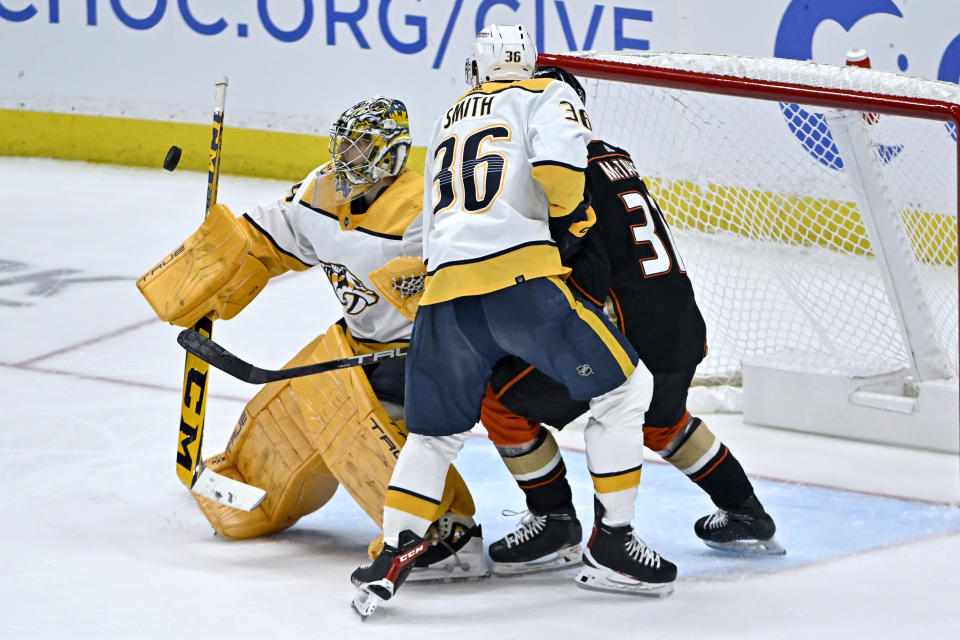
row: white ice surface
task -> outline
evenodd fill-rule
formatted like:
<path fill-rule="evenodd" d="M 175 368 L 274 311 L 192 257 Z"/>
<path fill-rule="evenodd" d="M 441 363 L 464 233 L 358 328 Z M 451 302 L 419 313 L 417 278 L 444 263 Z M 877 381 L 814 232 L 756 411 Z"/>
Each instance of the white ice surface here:
<path fill-rule="evenodd" d="M 186 237 L 201 219 L 206 175 L 31 159 L 0 158 L 0 406 L 4 410 L 0 440 L 0 638 L 434 638 L 594 638 L 598 637 L 717 638 L 947 638 L 960 633 L 960 536 L 955 509 L 933 506 L 945 532 L 912 527 L 910 519 L 930 503 L 957 502 L 958 458 L 745 426 L 736 415 L 702 415 L 735 453 L 756 482 L 792 553 L 783 564 L 739 565 L 724 578 L 723 559 L 700 547 L 689 529 L 694 518 L 710 511 L 708 502 L 681 492 L 688 486 L 667 466 L 650 464 L 641 493 L 638 527 L 651 533 L 682 567 L 675 595 L 661 601 L 593 593 L 574 588 L 571 572 L 460 585 L 406 587 L 365 624 L 349 610 L 349 572 L 362 561 L 376 527 L 341 491 L 330 504 L 281 535 L 237 543 L 217 538 L 173 472 L 183 354 L 174 341 L 177 329 L 159 323 L 134 287 L 134 280 Z M 216 339 L 257 365 L 277 367 L 339 315 L 323 274 L 309 272 L 279 278 L 237 319 L 216 325 Z M 464 450 L 466 469 L 490 541 L 513 525 L 489 514 L 519 506 L 517 489 L 479 439 Z M 240 410 L 255 388 L 215 373 L 211 385 L 204 453 L 220 451 Z M 223 176 L 219 199 L 241 213 L 247 206 L 281 193 L 288 184 Z M 575 431 L 563 433 L 578 501 L 588 500 L 583 470 L 575 464 L 582 442 Z M 846 527 L 850 509 L 859 509 L 856 533 Z M 902 497 L 921 502 L 895 501 L 862 493 Z"/>

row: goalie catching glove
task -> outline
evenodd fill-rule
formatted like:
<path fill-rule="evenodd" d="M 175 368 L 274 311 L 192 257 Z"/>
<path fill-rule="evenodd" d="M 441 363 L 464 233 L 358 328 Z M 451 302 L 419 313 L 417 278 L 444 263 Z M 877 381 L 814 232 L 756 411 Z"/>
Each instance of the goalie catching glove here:
<path fill-rule="evenodd" d="M 382 267 L 369 274 L 370 280 L 381 295 L 388 302 L 409 320 L 413 321 L 421 298 L 424 291 L 424 283 L 427 272 L 425 264 L 421 258 L 401 256 L 392 259 Z"/>
<path fill-rule="evenodd" d="M 241 222 L 223 204 L 216 204 L 211 210 L 201 227 L 165 259 L 137 280 L 138 288 L 162 320 L 182 327 L 191 327 L 202 317 L 209 315 L 214 319 L 231 319 L 261 292 L 271 275 L 265 265 L 249 252 L 255 241 Z"/>

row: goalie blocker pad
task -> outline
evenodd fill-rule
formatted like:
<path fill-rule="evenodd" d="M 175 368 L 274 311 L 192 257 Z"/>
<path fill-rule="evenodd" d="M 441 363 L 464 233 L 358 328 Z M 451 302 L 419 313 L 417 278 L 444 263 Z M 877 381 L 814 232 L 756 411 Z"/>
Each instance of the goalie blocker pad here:
<path fill-rule="evenodd" d="M 218 533 L 229 538 L 251 538 L 289 527 L 300 518 L 324 506 L 341 483 L 351 496 L 380 527 L 387 486 L 406 435 L 403 421 L 392 420 L 374 394 L 361 366 L 267 384 L 246 406 L 224 453 L 212 457 L 205 462 L 210 469 L 266 490 L 267 496 L 261 506 L 251 512 L 242 512 L 195 495 L 200 508 Z M 351 338 L 336 324 L 301 350 L 286 366 L 296 366 L 361 354 L 371 351 Z M 448 511 L 471 517 L 475 513 L 472 498 L 461 476 L 451 467 L 435 520 Z"/>

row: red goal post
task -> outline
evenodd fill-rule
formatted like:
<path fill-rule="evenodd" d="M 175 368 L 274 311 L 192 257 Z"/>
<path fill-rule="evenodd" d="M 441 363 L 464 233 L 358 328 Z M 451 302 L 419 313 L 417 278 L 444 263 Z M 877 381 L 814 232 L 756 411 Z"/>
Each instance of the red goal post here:
<path fill-rule="evenodd" d="M 708 383 L 743 383 L 744 418 L 768 424 L 946 451 L 959 450 L 960 401 L 958 397 L 957 212 L 960 208 L 960 86 L 864 68 L 779 59 L 692 54 L 589 52 L 569 55 L 541 54 L 537 63 L 561 66 L 579 77 L 588 91 L 587 106 L 597 136 L 631 151 L 642 175 L 647 175 L 676 234 L 707 321 L 710 346 L 729 353 L 709 357 L 697 374 Z M 870 421 L 871 433 L 837 433 L 837 422 Z M 799 384 L 817 391 L 814 399 L 796 393 Z M 861 113 L 884 114 L 875 127 Z M 947 434 L 942 427 L 947 410 L 954 426 Z M 823 398 L 827 388 L 836 388 L 834 402 Z M 752 378 L 758 391 L 751 398 L 747 382 Z M 715 290 L 731 297 L 714 299 Z M 810 401 L 824 409 L 811 412 Z M 832 416 L 831 425 L 816 426 Z"/>

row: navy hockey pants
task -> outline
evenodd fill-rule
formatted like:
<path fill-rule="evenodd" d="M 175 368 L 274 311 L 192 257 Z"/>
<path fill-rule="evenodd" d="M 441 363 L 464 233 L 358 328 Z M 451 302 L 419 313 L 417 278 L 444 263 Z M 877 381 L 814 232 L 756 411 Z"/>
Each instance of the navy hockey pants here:
<path fill-rule="evenodd" d="M 600 310 L 580 303 L 558 277 L 532 279 L 504 289 L 483 295 L 464 297 L 419 308 L 415 319 L 406 369 L 406 419 L 410 433 L 441 436 L 468 431 L 479 420 L 481 404 L 494 364 L 505 355 L 518 356 L 565 385 L 573 398 L 585 400 L 601 395 L 619 386 L 633 371 L 638 358 L 636 352 Z"/>

